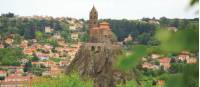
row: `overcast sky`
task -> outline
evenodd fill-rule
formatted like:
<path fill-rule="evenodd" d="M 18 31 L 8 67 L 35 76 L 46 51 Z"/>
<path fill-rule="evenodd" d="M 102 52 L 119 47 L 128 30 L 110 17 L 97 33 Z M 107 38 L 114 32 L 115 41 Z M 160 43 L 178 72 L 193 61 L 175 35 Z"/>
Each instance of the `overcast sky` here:
<path fill-rule="evenodd" d="M 45 15 L 56 17 L 62 17 L 60 16 L 68 17 L 81 18 L 88 19 L 88 14 L 94 4 L 99 14 L 99 18 L 105 18 L 120 19 L 124 18 L 129 19 L 139 19 L 145 17 L 150 17 L 150 18 L 154 17 L 159 18 L 163 16 L 170 18 L 193 18 L 198 16 L 195 13 L 196 9 L 198 9 L 198 7 L 196 8 L 192 7 L 194 8 L 189 7 L 189 0 L 1 0 L 0 7 L 0 11 L 1 15 L 3 13 L 12 12 L 18 15 L 23 16 L 27 16 L 38 15 L 47 16 Z"/>

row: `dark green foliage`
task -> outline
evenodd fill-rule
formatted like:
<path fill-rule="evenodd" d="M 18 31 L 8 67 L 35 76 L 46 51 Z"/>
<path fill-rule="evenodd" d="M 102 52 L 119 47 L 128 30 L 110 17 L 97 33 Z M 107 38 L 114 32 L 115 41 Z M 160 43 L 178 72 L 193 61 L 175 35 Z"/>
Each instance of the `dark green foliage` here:
<path fill-rule="evenodd" d="M 15 34 L 14 38 L 12 39 L 14 39 L 14 43 L 12 44 L 20 44 L 22 40 L 21 36 L 19 34 Z"/>
<path fill-rule="evenodd" d="M 175 74 L 169 75 L 167 77 L 163 77 L 166 79 L 166 83 L 165 86 L 168 87 L 198 87 L 199 83 L 199 69 L 198 64 L 188 64 L 184 66 L 180 72 L 179 70 L 179 74 Z"/>
<path fill-rule="evenodd" d="M 52 60 L 57 63 L 58 63 L 63 59 L 57 58 L 53 58 Z"/>
<path fill-rule="evenodd" d="M 0 81 L 5 79 L 5 77 L 0 76 Z"/>
<path fill-rule="evenodd" d="M 36 66 L 32 66 L 31 68 L 31 72 L 36 75 L 38 76 L 42 76 L 42 72 L 46 71 L 45 70 L 45 68 L 41 65 L 40 67 Z"/>
<path fill-rule="evenodd" d="M 14 17 L 15 16 L 14 13 L 9 13 L 11 12 L 4 14 L 3 14 L 0 16 L 7 17 Z"/>
<path fill-rule="evenodd" d="M 36 29 L 35 25 L 31 25 L 31 27 L 25 30 L 24 35 L 25 38 L 28 39 L 35 39 L 35 33 Z"/>
<path fill-rule="evenodd" d="M 126 19 L 122 20 L 107 20 L 111 25 L 112 26 L 112 30 L 116 35 L 117 36 L 119 41 L 125 40 L 123 39 L 126 38 L 128 34 L 131 34 L 131 36 L 135 36 L 133 37 L 137 39 L 139 35 L 143 34 L 144 33 L 148 33 L 151 37 L 154 32 L 156 27 L 156 26 L 151 24 L 138 21 L 129 20 L 125 20 Z"/>
<path fill-rule="evenodd" d="M 129 55 L 128 56 L 124 54 L 125 55 L 121 55 L 118 59 L 117 66 L 122 69 L 127 70 L 132 69 L 130 68 L 136 67 L 137 64 L 139 64 L 140 59 L 147 54 L 147 47 L 142 45 L 137 45 L 139 46 L 136 46 L 133 48 L 134 52 L 133 54 Z"/>
<path fill-rule="evenodd" d="M 55 47 L 59 46 L 58 45 L 57 41 L 56 40 L 52 40 L 48 43 L 51 45 Z"/>
<path fill-rule="evenodd" d="M 166 18 L 166 17 L 162 17 L 159 19 L 160 25 L 164 27 L 169 26 L 169 19 Z"/>
<path fill-rule="evenodd" d="M 61 35 L 65 40 L 66 42 L 71 43 L 72 41 L 71 36 L 71 32 L 66 24 L 62 23 L 61 22 L 61 26 L 63 30 L 61 31 Z"/>
<path fill-rule="evenodd" d="M 158 30 L 155 36 L 161 43 L 160 47 L 161 49 L 169 52 L 176 53 L 183 51 L 183 50 L 192 51 L 194 52 L 198 50 L 199 44 L 198 29 L 196 28 L 194 29 L 180 30 L 176 32 L 169 31 L 165 29 L 162 29 Z"/>
<path fill-rule="evenodd" d="M 151 37 L 150 33 L 143 33 L 139 35 L 138 38 L 137 38 L 141 45 L 142 44 L 148 44 L 148 42 L 149 42 Z"/>
<path fill-rule="evenodd" d="M 184 70 L 183 73 L 183 82 L 184 86 L 182 87 L 198 87 L 199 85 L 199 64 L 190 64 L 192 65 L 187 65 Z"/>
<path fill-rule="evenodd" d="M 35 62 L 39 61 L 39 58 L 35 56 L 34 55 L 31 59 L 31 61 Z"/>
<path fill-rule="evenodd" d="M 68 30 L 64 30 L 61 32 L 61 36 L 65 39 L 66 42 L 71 43 L 72 42 L 71 35 L 70 31 Z"/>
<path fill-rule="evenodd" d="M 151 77 L 156 77 L 161 75 L 166 72 L 162 70 L 150 70 L 146 69 L 145 71 L 144 69 L 143 75 L 145 75 Z"/>
<path fill-rule="evenodd" d="M 89 38 L 89 34 L 88 33 L 84 33 L 80 38 L 81 41 L 84 42 L 88 42 Z"/>
<path fill-rule="evenodd" d="M 198 0 L 191 0 L 190 3 L 191 7 L 192 6 L 200 1 Z"/>
<path fill-rule="evenodd" d="M 2 14 L 2 16 L 0 16 L 0 33 L 1 37 L 5 38 L 7 35 L 12 34 L 18 34 L 25 37 L 27 39 L 34 39 L 35 37 L 35 32 L 38 31 L 44 32 L 45 26 L 51 26 L 49 27 L 56 29 L 54 30 L 59 31 L 63 29 L 61 26 L 62 26 L 61 22 L 58 22 L 60 21 L 54 19 L 46 20 L 31 19 L 21 18 L 17 16 L 14 16 L 14 14 L 10 13 L 6 14 Z"/>
<path fill-rule="evenodd" d="M 32 65 L 32 63 L 30 61 L 26 63 L 24 67 L 24 72 L 28 72 L 31 71 Z"/>
<path fill-rule="evenodd" d="M 0 49 L 0 64 L 3 65 L 11 65 L 16 66 L 20 65 L 19 60 L 19 59 L 23 57 L 23 53 L 22 55 L 21 50 L 20 48 L 4 48 Z"/>

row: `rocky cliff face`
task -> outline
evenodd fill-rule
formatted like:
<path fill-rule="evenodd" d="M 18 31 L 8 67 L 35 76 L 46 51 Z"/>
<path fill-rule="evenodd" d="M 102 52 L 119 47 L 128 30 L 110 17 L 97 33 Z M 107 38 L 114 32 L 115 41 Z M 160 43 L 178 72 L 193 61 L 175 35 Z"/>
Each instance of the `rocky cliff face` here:
<path fill-rule="evenodd" d="M 120 71 L 113 68 L 113 63 L 115 62 L 117 55 L 123 54 L 120 46 L 119 45 L 100 43 L 86 43 L 82 45 L 78 53 L 75 58 L 72 62 L 67 68 L 65 73 L 69 73 L 73 71 L 77 71 L 81 76 L 85 76 L 84 75 L 92 77 L 94 80 L 94 87 L 115 87 L 115 84 L 120 82 L 124 82 L 125 80 L 123 75 Z"/>

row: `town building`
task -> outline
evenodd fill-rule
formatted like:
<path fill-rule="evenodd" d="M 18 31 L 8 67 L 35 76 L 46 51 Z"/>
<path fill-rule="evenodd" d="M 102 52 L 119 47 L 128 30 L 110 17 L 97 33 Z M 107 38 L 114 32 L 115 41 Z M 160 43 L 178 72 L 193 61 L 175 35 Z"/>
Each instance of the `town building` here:
<path fill-rule="evenodd" d="M 55 30 L 50 27 L 47 27 L 46 25 L 45 29 L 45 33 L 51 33 Z"/>
<path fill-rule="evenodd" d="M 0 77 L 6 77 L 7 76 L 7 72 L 3 70 L 0 70 Z"/>
<path fill-rule="evenodd" d="M 164 57 L 160 59 L 159 60 L 161 68 L 162 66 L 164 70 L 168 70 L 171 66 L 170 62 L 171 60 L 171 58 L 165 57 Z"/>
<path fill-rule="evenodd" d="M 124 43 L 126 43 L 130 41 L 133 41 L 133 38 L 130 33 L 127 38 L 124 39 Z"/>

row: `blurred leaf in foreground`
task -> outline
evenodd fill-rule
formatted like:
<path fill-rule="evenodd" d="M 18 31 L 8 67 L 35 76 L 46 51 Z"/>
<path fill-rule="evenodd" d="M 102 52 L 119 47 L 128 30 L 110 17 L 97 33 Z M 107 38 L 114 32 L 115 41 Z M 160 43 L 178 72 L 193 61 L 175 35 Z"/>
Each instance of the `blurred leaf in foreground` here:
<path fill-rule="evenodd" d="M 185 66 L 183 71 L 181 73 L 173 75 L 170 75 L 166 78 L 166 82 L 165 87 L 198 87 L 199 83 L 199 74 L 198 70 L 199 70 L 198 64 L 187 64 L 187 66 Z"/>
<path fill-rule="evenodd" d="M 119 66 L 119 68 L 124 70 L 128 70 L 136 66 L 139 62 L 140 58 L 146 55 L 147 53 L 147 46 L 141 45 L 137 45 L 139 46 L 136 46 L 132 49 L 134 50 L 132 54 L 130 55 L 122 54 L 124 55 L 119 56 L 117 63 L 116 64 L 118 68 Z"/>
<path fill-rule="evenodd" d="M 198 31 L 197 29 L 193 29 L 179 30 L 176 32 L 170 31 L 166 29 L 159 29 L 156 33 L 155 38 L 159 40 L 161 43 L 160 48 L 165 51 L 171 52 L 178 53 L 184 50 L 191 51 L 197 51 L 199 46 L 198 47 L 199 42 Z"/>

